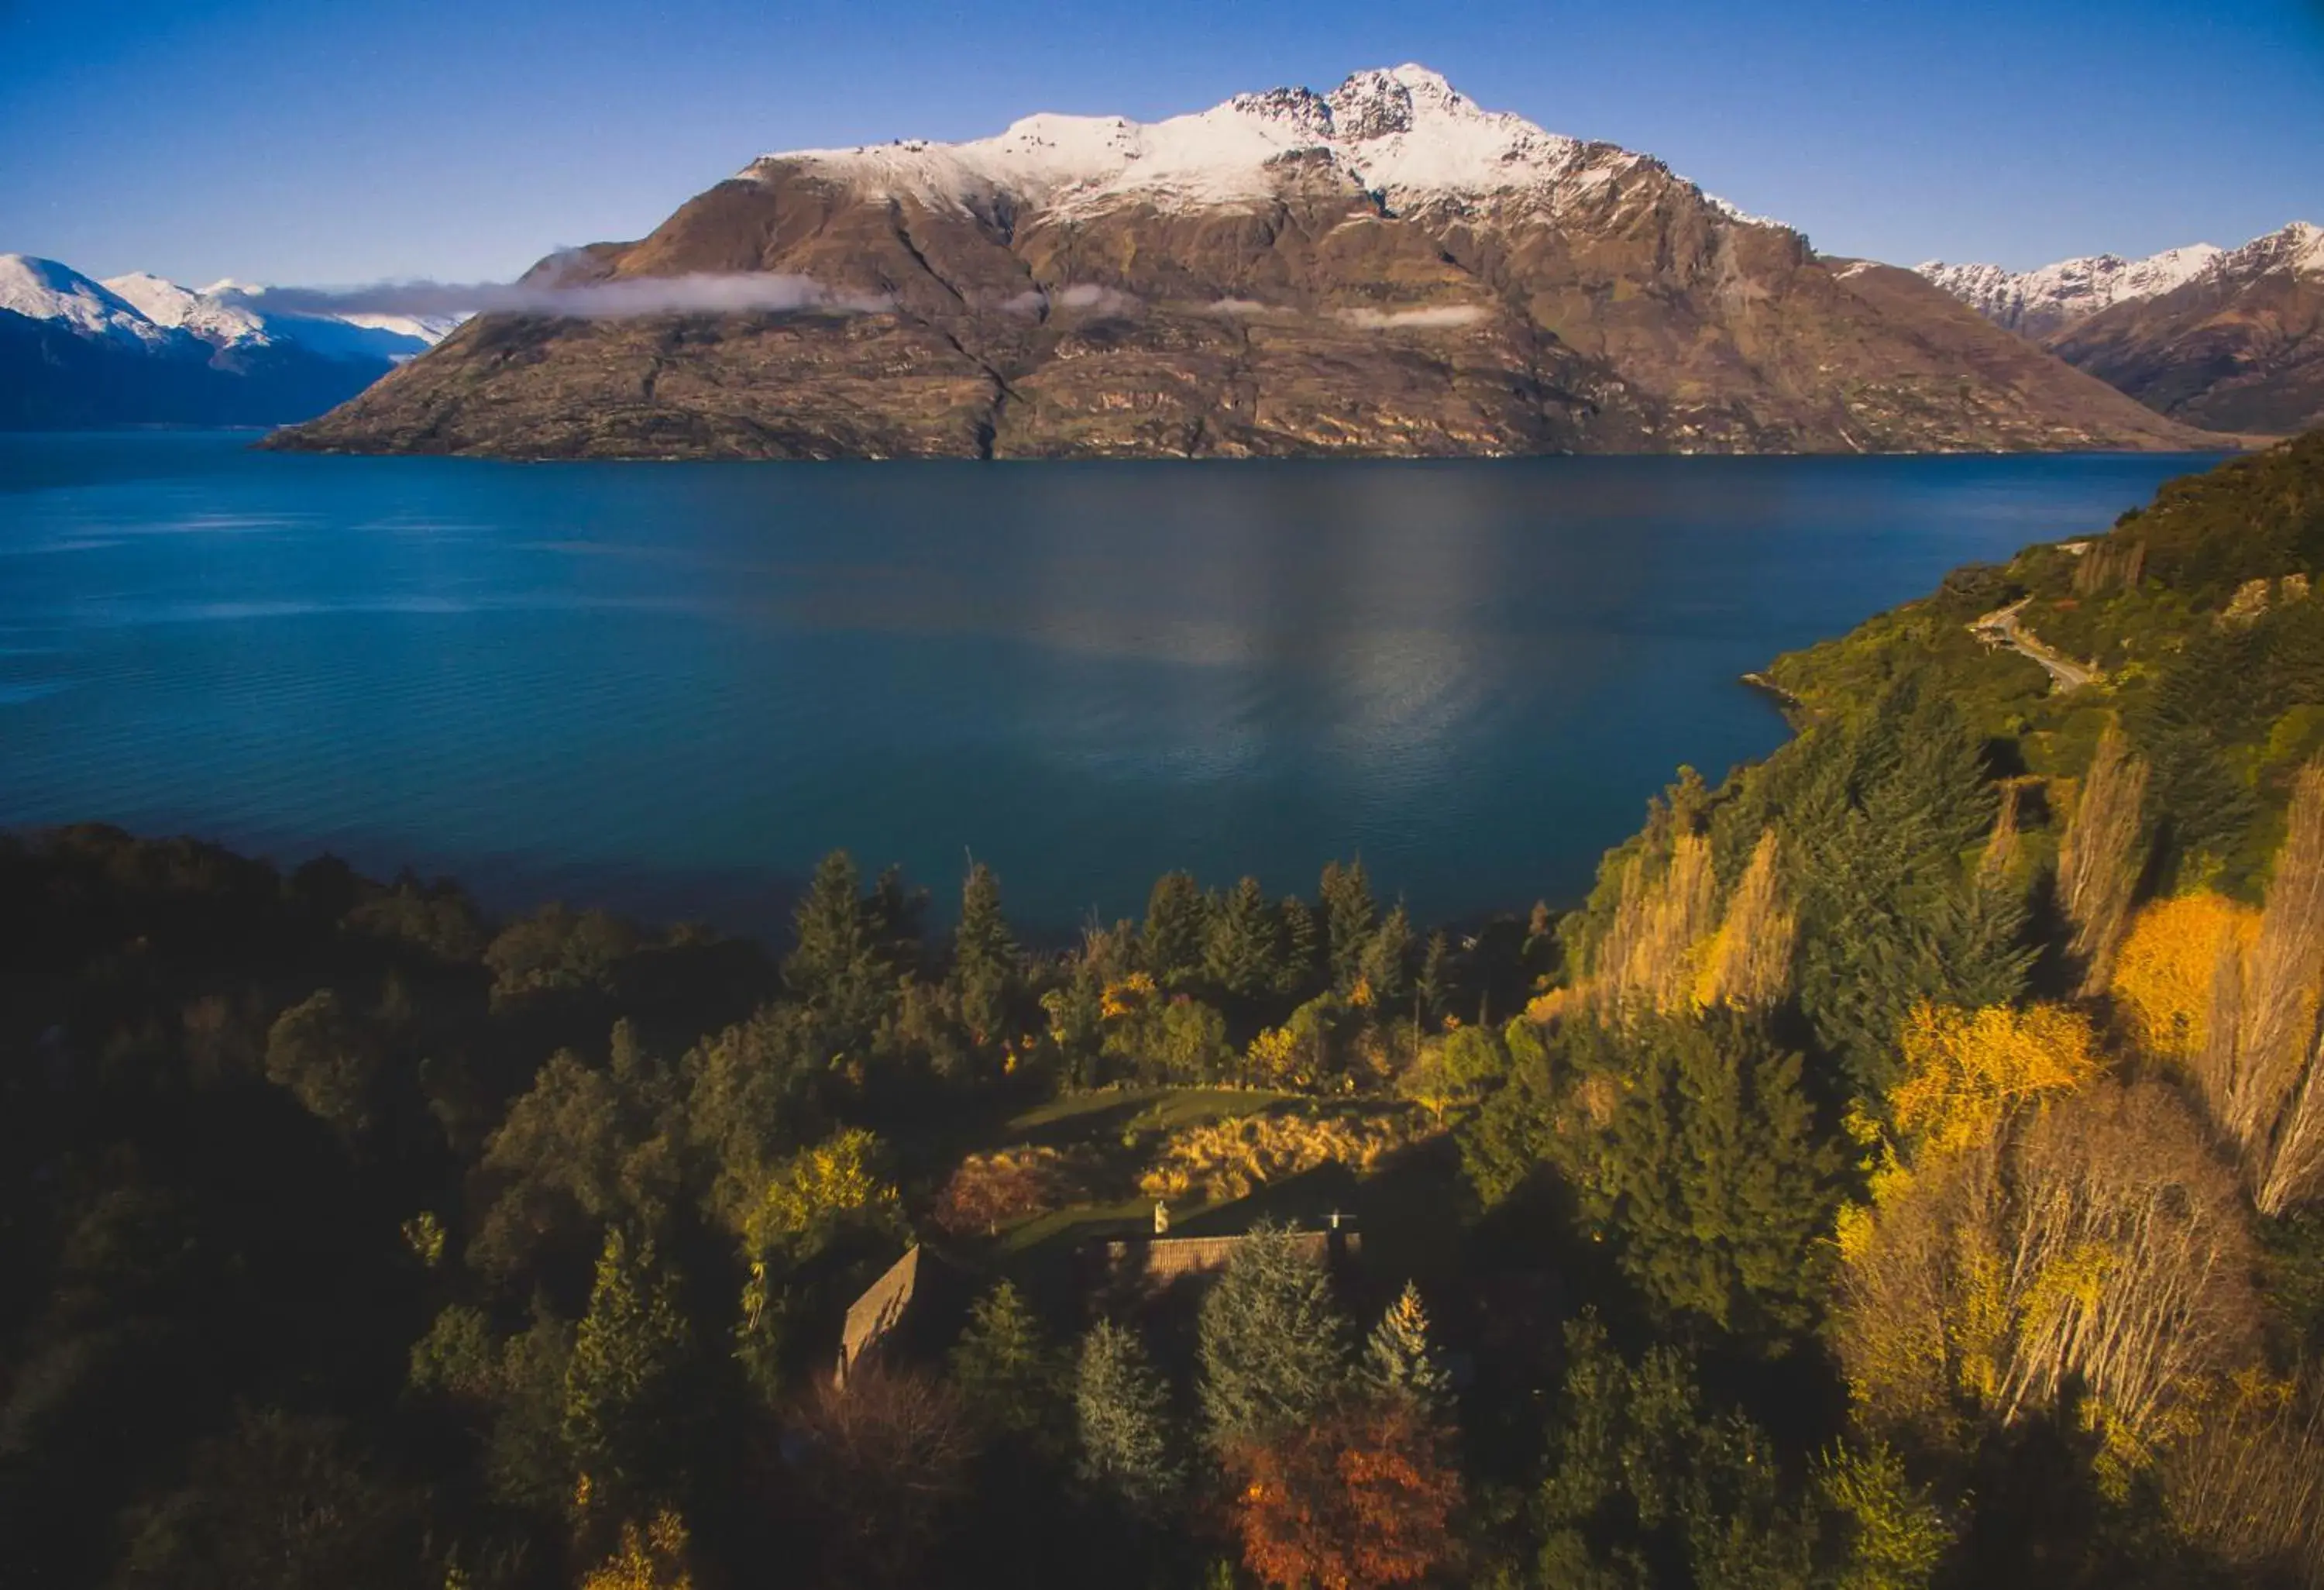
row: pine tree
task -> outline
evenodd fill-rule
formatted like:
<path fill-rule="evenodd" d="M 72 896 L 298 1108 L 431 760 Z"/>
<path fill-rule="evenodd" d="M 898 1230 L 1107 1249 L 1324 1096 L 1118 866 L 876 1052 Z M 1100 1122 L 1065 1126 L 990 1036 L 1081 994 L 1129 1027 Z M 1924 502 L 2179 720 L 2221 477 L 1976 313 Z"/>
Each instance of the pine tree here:
<path fill-rule="evenodd" d="M 1452 994 L 1451 957 L 1448 936 L 1441 929 L 1432 933 L 1428 938 L 1416 986 L 1417 1010 L 1422 1020 L 1434 1022 L 1444 1014 Z"/>
<path fill-rule="evenodd" d="M 1131 1512 L 1150 1518 L 1164 1515 L 1184 1488 L 1186 1474 L 1170 1426 L 1167 1390 L 1135 1333 L 1102 1319 L 1083 1340 L 1076 1367 L 1074 1403 L 1080 1446 L 1077 1471 L 1084 1481 L 1120 1500 Z"/>
<path fill-rule="evenodd" d="M 1756 1024 L 1738 1016 L 1714 1015 L 1701 1022 L 1669 1018 L 1642 1024 L 1630 1036 L 1632 1072 L 1610 1122 L 1577 1169 L 1586 1212 L 1610 1226 L 1618 1238 L 1617 1261 L 1655 1309 L 1680 1321 L 1709 1325 L 1768 1354 L 1779 1353 L 1812 1325 L 1823 1291 L 1818 1255 L 1835 1206 L 1841 1156 L 1818 1132 L 1813 1107 L 1802 1087 L 1800 1056 L 1776 1049 Z"/>
<path fill-rule="evenodd" d="M 1036 1440 L 1051 1426 L 1058 1387 L 1056 1367 L 1035 1317 L 1014 1285 L 1004 1279 L 972 1306 L 971 1317 L 950 1357 L 951 1373 L 965 1410 L 982 1428 L 1001 1436 Z"/>
<path fill-rule="evenodd" d="M 1335 861 L 1325 865 L 1319 883 L 1319 901 L 1325 920 L 1327 950 L 1334 990 L 1343 994 L 1352 992 L 1363 971 L 1363 958 L 1378 929 L 1378 915 L 1362 864 L 1360 859 L 1344 866 Z"/>
<path fill-rule="evenodd" d="M 1325 948 L 1323 926 L 1315 911 L 1298 896 L 1286 896 L 1278 907 L 1283 956 L 1274 993 L 1302 1002 L 1317 990 L 1324 966 Z"/>
<path fill-rule="evenodd" d="M 1144 966 L 1164 987 L 1180 985 L 1201 974 L 1211 915 L 1210 905 L 1192 876 L 1180 871 L 1160 876 L 1152 889 L 1141 935 Z"/>
<path fill-rule="evenodd" d="M 1385 1013 L 1406 1014 L 1405 1006 L 1412 993 L 1411 962 L 1413 957 L 1414 932 L 1406 909 L 1400 903 L 1388 913 L 1365 948 L 1360 961 L 1360 981 L 1369 988 L 1373 1007 Z"/>
<path fill-rule="evenodd" d="M 563 1435 L 577 1471 L 588 1483 L 589 1496 L 621 1509 L 666 1495 L 686 1452 L 682 1396 L 687 1340 L 676 1278 L 658 1262 L 650 1239 L 632 1246 L 621 1226 L 609 1226 L 596 1270 L 588 1311 L 576 1330 L 565 1377 Z"/>
<path fill-rule="evenodd" d="M 1007 1035 L 1013 1006 L 1021 987 L 1018 948 L 1003 916 L 998 879 L 988 865 L 978 862 L 972 866 L 964 884 L 961 920 L 955 931 L 953 980 L 963 1021 L 980 1044 Z"/>
<path fill-rule="evenodd" d="M 1284 958 L 1278 938 L 1280 922 L 1256 878 L 1245 876 L 1227 897 L 1212 921 L 1204 947 L 1204 967 L 1207 980 L 1234 997 L 1250 1000 L 1272 990 Z"/>
<path fill-rule="evenodd" d="M 783 964 L 783 978 L 792 993 L 831 1021 L 844 1040 L 869 1035 L 893 992 L 881 935 L 889 930 L 878 908 L 862 898 L 860 874 L 852 857 L 844 849 L 825 855 L 794 913 L 796 946 Z"/>
<path fill-rule="evenodd" d="M 1408 1280 L 1395 1302 L 1391 1304 L 1368 1337 L 1365 1354 L 1365 1373 L 1384 1393 L 1415 1401 L 1432 1412 L 1441 1411 L 1450 1392 L 1450 1382 L 1435 1357 L 1429 1337 L 1427 1317 L 1416 1285 Z"/>
<path fill-rule="evenodd" d="M 1209 1438 L 1220 1452 L 1268 1439 L 1284 1428 L 1310 1419 L 1334 1400 L 1348 1382 L 1344 1320 L 1333 1304 L 1327 1273 L 1288 1228 L 1262 1222 L 1237 1245 L 1218 1283 L 1204 1300 L 1198 1317 L 1200 1391 Z"/>

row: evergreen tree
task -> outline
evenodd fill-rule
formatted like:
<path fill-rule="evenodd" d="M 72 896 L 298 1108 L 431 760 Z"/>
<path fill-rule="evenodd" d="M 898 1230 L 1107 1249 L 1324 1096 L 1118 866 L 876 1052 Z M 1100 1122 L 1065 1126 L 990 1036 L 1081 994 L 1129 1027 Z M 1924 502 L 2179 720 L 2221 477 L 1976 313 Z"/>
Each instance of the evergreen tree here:
<path fill-rule="evenodd" d="M 1210 1441 L 1222 1452 L 1267 1439 L 1290 1426 L 1310 1419 L 1342 1394 L 1348 1380 L 1345 1322 L 1332 1299 L 1329 1279 L 1322 1264 L 1297 1242 L 1294 1229 L 1262 1222 L 1237 1245 L 1214 1289 L 1204 1298 L 1198 1315 L 1199 1389 Z"/>
<path fill-rule="evenodd" d="M 1084 1482 L 1117 1499 L 1133 1514 L 1155 1519 L 1164 1515 L 1183 1490 L 1186 1476 L 1170 1424 L 1167 1391 L 1137 1334 L 1102 1318 L 1083 1340 L 1075 1373 L 1074 1404 L 1080 1447 L 1077 1471 Z"/>
<path fill-rule="evenodd" d="M 1285 897 L 1278 908 L 1283 957 L 1273 993 L 1301 1002 L 1319 989 L 1325 960 L 1324 929 L 1315 911 L 1304 901 L 1295 895 Z"/>
<path fill-rule="evenodd" d="M 1986 774 L 1983 744 L 1951 702 L 1909 681 L 1888 691 L 1865 720 L 1803 741 L 1795 756 L 1772 769 L 1759 799 L 1782 811 L 1784 843 L 1797 877 L 1802 941 L 1796 997 L 1821 1044 L 1840 1058 L 1859 1096 L 1877 1099 L 1895 1078 L 1894 1044 L 1904 1019 L 1918 1003 L 2006 1003 L 2022 992 L 2032 957 L 2023 944 L 2025 902 L 2006 879 L 1979 878 L 1973 863 L 1994 821 L 1998 801 Z M 1745 816 L 1735 827 L 1756 832 L 1759 824 Z"/>
<path fill-rule="evenodd" d="M 1644 1022 L 1626 1043 L 1631 1070 L 1609 1127 L 1588 1145 L 1574 1169 L 1585 1213 L 1613 1230 L 1619 1265 L 1658 1313 L 1725 1331 L 1768 1353 L 1780 1353 L 1812 1324 L 1824 1289 L 1820 1239 L 1830 1228 L 1843 1157 L 1818 1133 L 1813 1107 L 1801 1087 L 1801 1057 L 1780 1049 L 1748 1019 L 1721 1014 L 1698 1021 L 1678 1019 Z"/>
<path fill-rule="evenodd" d="M 1441 1019 L 1446 1012 L 1452 992 L 1450 948 L 1447 935 L 1440 929 L 1432 933 L 1427 941 L 1416 989 L 1418 1014 L 1423 1021 L 1433 1023 Z"/>
<path fill-rule="evenodd" d="M 998 1436 L 1037 1441 L 1051 1428 L 1057 1397 L 1057 1369 L 1037 1320 L 1014 1285 L 1004 1279 L 972 1306 L 970 1319 L 950 1357 L 952 1376 L 965 1412 L 983 1428 Z"/>
<path fill-rule="evenodd" d="M 890 978 L 904 973 L 918 973 L 924 948 L 923 926 L 930 899 L 926 890 L 908 888 L 900 867 L 892 864 L 881 871 L 864 905 L 874 947 L 885 963 L 885 972 Z"/>
<path fill-rule="evenodd" d="M 1008 1035 L 1014 1004 L 1021 989 L 1018 948 L 1002 913 L 999 881 L 989 866 L 978 862 L 972 866 L 964 885 L 961 919 L 955 932 L 952 978 L 963 1021 L 979 1043 L 988 1043 Z"/>
<path fill-rule="evenodd" d="M 590 1497 L 613 1504 L 617 1512 L 667 1496 L 686 1453 L 683 1380 L 688 1338 L 675 1276 L 659 1263 L 650 1240 L 632 1245 L 621 1226 L 608 1227 L 587 1310 L 576 1333 L 566 1375 L 562 1432 L 577 1471 L 588 1483 Z"/>
<path fill-rule="evenodd" d="M 1157 879 L 1150 893 L 1141 936 L 1144 967 L 1165 987 L 1179 985 L 1201 975 L 1211 916 L 1210 905 L 1191 874 L 1174 871 Z"/>
<path fill-rule="evenodd" d="M 826 1018 L 843 1042 L 867 1038 L 892 997 L 892 980 L 884 938 L 893 929 L 882 913 L 898 909 L 893 900 L 883 906 L 862 898 L 860 874 L 853 859 L 844 850 L 829 853 L 820 863 L 807 890 L 794 911 L 796 946 L 782 966 L 785 983 L 794 994 Z"/>
<path fill-rule="evenodd" d="M 1359 860 L 1343 866 L 1336 862 L 1326 864 L 1319 884 L 1319 901 L 1325 921 L 1327 951 L 1334 990 L 1343 994 L 1350 994 L 1363 973 L 1363 958 L 1378 929 L 1378 915 L 1362 863 Z"/>
<path fill-rule="evenodd" d="M 1284 959 L 1278 938 L 1281 923 L 1255 878 L 1245 875 L 1232 890 L 1213 919 L 1205 943 L 1203 968 L 1209 981 L 1232 996 L 1249 1001 L 1273 990 Z"/>
<path fill-rule="evenodd" d="M 1764 1434 L 1739 1416 L 1704 1409 L 1691 1359 L 1669 1347 L 1651 1348 L 1635 1366 L 1616 1354 L 1593 1312 L 1566 1326 L 1567 1371 L 1550 1465 L 1537 1504 L 1544 1534 L 1536 1582 L 1550 1585 L 1645 1590 L 1665 1583 L 1756 1590 L 1810 1590 L 1815 1531 L 1811 1511 L 1784 1491 L 1780 1466 Z"/>
<path fill-rule="evenodd" d="M 1395 1302 L 1390 1305 L 1367 1339 L 1364 1365 L 1367 1375 L 1387 1395 L 1413 1400 L 1433 1413 L 1442 1411 L 1451 1391 L 1449 1379 L 1436 1359 L 1429 1336 L 1427 1316 L 1416 1285 L 1408 1280 Z"/>
<path fill-rule="evenodd" d="M 1383 920 L 1363 951 L 1360 960 L 1360 980 L 1369 988 L 1373 1007 L 1385 1014 L 1406 1015 L 1406 1004 L 1413 991 L 1411 970 L 1415 933 L 1406 910 L 1400 902 Z"/>

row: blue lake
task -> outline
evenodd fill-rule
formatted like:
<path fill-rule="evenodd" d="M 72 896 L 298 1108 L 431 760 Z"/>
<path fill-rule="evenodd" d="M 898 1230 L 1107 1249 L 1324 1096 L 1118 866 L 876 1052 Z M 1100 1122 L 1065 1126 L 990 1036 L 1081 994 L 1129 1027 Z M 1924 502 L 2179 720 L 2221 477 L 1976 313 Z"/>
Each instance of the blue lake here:
<path fill-rule="evenodd" d="M 1718 773 L 1780 743 L 1782 718 L 1737 676 L 1929 587 L 1954 564 L 2098 528 L 2205 458 L 2130 457 L 1533 460 L 1431 464 L 529 465 L 254 454 L 247 433 L 0 436 L 0 826 L 93 820 L 212 837 L 290 861 L 328 848 L 373 871 L 453 871 L 503 907 L 554 897 L 766 929 L 791 883 L 835 846 L 949 892 L 970 852 L 997 867 L 1013 915 L 1038 935 L 1060 936 L 1088 913 L 1133 915 L 1161 870 L 1307 892 L 1326 858 L 1361 854 L 1379 887 L 1431 920 L 1574 897 L 1680 762 Z"/>

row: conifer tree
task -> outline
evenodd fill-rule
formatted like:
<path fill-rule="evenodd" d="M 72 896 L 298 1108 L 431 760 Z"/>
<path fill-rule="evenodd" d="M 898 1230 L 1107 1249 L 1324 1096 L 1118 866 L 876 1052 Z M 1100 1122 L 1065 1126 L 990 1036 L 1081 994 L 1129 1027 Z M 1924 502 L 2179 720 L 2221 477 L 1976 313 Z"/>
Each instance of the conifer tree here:
<path fill-rule="evenodd" d="M 961 919 L 955 931 L 953 980 L 963 1021 L 979 1042 L 989 1042 L 1008 1033 L 1012 1006 L 1021 988 L 1017 945 L 1002 914 L 999 881 L 989 866 L 978 862 L 971 867 L 964 885 Z"/>
<path fill-rule="evenodd" d="M 1038 1321 L 1015 1286 L 1004 1279 L 972 1306 L 970 1319 L 950 1357 L 951 1373 L 966 1413 L 985 1430 L 1006 1437 L 1037 1440 L 1050 1424 L 1057 1392 L 1057 1370 Z"/>
<path fill-rule="evenodd" d="M 1408 1014 L 1404 1008 L 1413 991 L 1411 966 L 1415 936 L 1406 909 L 1399 903 L 1384 918 L 1364 950 L 1360 961 L 1360 981 L 1369 988 L 1373 1006 L 1386 1013 Z"/>
<path fill-rule="evenodd" d="M 1609 1123 L 1576 1169 L 1585 1210 L 1618 1237 L 1617 1261 L 1655 1308 L 1678 1321 L 1707 1324 L 1766 1353 L 1779 1353 L 1812 1323 L 1822 1291 L 1819 1243 L 1835 1208 L 1840 1155 L 1817 1131 L 1814 1111 L 1801 1085 L 1801 1058 L 1775 1048 L 1753 1021 L 1716 1014 L 1702 1021 L 1666 1019 L 1642 1023 L 1630 1040 L 1632 1071 Z"/>
<path fill-rule="evenodd" d="M 1325 965 L 1324 929 L 1314 909 L 1297 896 L 1286 896 L 1279 905 L 1283 957 L 1273 992 L 1301 1001 L 1315 991 Z"/>
<path fill-rule="evenodd" d="M 659 1497 L 675 1476 L 684 1451 L 681 1395 L 688 1338 L 675 1277 L 659 1262 L 650 1239 L 632 1246 L 622 1228 L 616 1225 L 607 1229 L 587 1312 L 576 1330 L 565 1377 L 563 1434 L 577 1472 L 588 1482 L 589 1495 L 617 1506 Z"/>
<path fill-rule="evenodd" d="M 1209 981 L 1236 998 L 1251 999 L 1272 990 L 1282 963 L 1279 920 L 1255 878 L 1245 875 L 1226 898 L 1212 921 L 1204 947 L 1204 969 Z"/>
<path fill-rule="evenodd" d="M 1210 905 L 1192 876 L 1181 871 L 1163 874 L 1153 886 L 1140 938 L 1145 968 L 1165 987 L 1181 985 L 1201 974 L 1211 915 Z"/>
<path fill-rule="evenodd" d="M 860 874 L 852 857 L 844 849 L 825 855 L 794 913 L 796 946 L 782 966 L 785 982 L 795 995 L 821 1012 L 844 1037 L 859 1038 L 871 1032 L 891 994 L 878 908 L 866 902 L 862 893 Z"/>
<path fill-rule="evenodd" d="M 1379 924 L 1362 862 L 1358 860 L 1344 866 L 1334 861 L 1324 865 L 1319 887 L 1319 901 L 1325 920 L 1327 950 L 1334 989 L 1344 995 L 1351 991 L 1363 973 L 1363 959 Z"/>
<path fill-rule="evenodd" d="M 1441 929 L 1432 933 L 1427 941 L 1416 989 L 1418 1014 L 1422 1020 L 1433 1022 L 1444 1015 L 1452 994 L 1450 946 L 1447 935 Z"/>
<path fill-rule="evenodd" d="M 1203 1301 L 1198 1318 L 1200 1391 L 1209 1439 L 1222 1452 L 1268 1439 L 1281 1429 L 1310 1419 L 1337 1398 L 1348 1383 L 1344 1320 L 1333 1301 L 1328 1276 L 1321 1263 L 1297 1242 L 1294 1229 L 1262 1222 L 1237 1245 L 1218 1283 Z"/>
<path fill-rule="evenodd" d="M 1432 1412 L 1441 1412 L 1450 1391 L 1450 1382 L 1437 1360 L 1430 1339 L 1427 1316 L 1417 1286 L 1409 1280 L 1371 1331 L 1367 1342 L 1364 1365 L 1367 1375 L 1385 1394 L 1414 1401 Z"/>
<path fill-rule="evenodd" d="M 1076 1468 L 1083 1481 L 1119 1500 L 1131 1513 L 1153 1519 L 1164 1514 L 1183 1489 L 1186 1475 L 1170 1423 L 1167 1390 L 1136 1333 L 1102 1319 L 1083 1339 L 1075 1369 L 1074 1404 L 1080 1447 Z"/>

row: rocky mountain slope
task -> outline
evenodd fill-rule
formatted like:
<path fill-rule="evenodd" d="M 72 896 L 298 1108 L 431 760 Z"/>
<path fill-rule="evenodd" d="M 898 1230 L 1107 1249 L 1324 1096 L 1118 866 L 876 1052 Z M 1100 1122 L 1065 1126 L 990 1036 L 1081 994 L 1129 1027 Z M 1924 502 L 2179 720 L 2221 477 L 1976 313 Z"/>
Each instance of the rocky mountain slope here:
<path fill-rule="evenodd" d="M 313 417 L 359 392 L 401 361 L 426 350 L 447 328 L 374 318 L 263 315 L 239 301 L 227 284 L 198 292 L 143 273 L 99 282 L 53 261 L 0 254 L 0 429 L 52 429 L 127 424 L 276 424 Z"/>
<path fill-rule="evenodd" d="M 2172 291 L 2122 304 L 2082 321 L 2052 339 L 2050 345 L 2061 357 L 2170 417 L 2208 429 L 2288 435 L 2324 424 L 2324 227 L 2297 223 L 2223 255 L 2204 272 Z"/>
<path fill-rule="evenodd" d="M 2134 262 L 2100 254 L 2015 274 L 1994 265 L 1923 264 L 1918 273 L 1992 320 L 2027 337 L 2166 416 L 2214 430 L 2288 435 L 2324 421 L 2324 229 L 2297 221 L 2232 251 L 2199 244 Z"/>
<path fill-rule="evenodd" d="M 1125 456 L 2185 448 L 2206 442 L 1988 323 L 1912 272 L 1820 258 L 1795 230 L 1743 215 L 1648 157 L 1482 110 L 1434 73 L 1411 66 L 1356 74 L 1329 95 L 1282 88 L 1150 125 L 1112 117 L 1035 116 L 978 143 L 892 144 L 770 155 L 683 206 L 647 238 L 552 257 L 526 280 L 569 294 L 569 312 L 484 315 L 338 411 L 275 439 L 282 447 L 553 457 Z M 798 283 L 789 312 L 648 313 L 659 282 L 676 306 L 681 286 L 750 276 Z"/>

